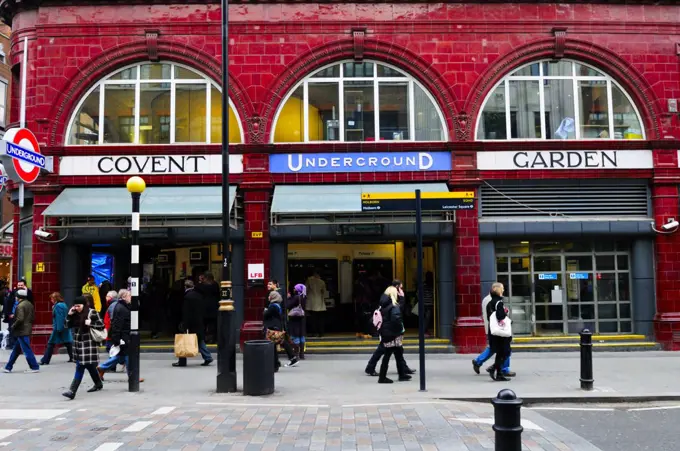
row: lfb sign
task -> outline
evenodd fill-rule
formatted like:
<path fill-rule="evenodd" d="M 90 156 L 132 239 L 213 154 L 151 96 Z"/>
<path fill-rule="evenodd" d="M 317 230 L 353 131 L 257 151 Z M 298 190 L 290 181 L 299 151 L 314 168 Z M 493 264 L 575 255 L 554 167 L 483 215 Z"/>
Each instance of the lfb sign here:
<path fill-rule="evenodd" d="M 42 169 L 48 169 L 48 159 L 41 154 L 39 145 L 37 139 L 31 131 L 25 128 L 12 128 L 6 132 L 0 150 L 0 158 L 4 167 L 8 177 L 15 182 L 32 183 L 37 179 Z"/>

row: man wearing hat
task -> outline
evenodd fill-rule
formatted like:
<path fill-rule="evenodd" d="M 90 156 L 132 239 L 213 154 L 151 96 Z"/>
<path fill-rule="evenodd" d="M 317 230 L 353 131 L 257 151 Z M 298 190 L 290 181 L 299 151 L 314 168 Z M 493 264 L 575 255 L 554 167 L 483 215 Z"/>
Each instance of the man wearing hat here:
<path fill-rule="evenodd" d="M 12 336 L 17 338 L 8 362 L 2 370 L 6 373 L 11 373 L 15 363 L 21 352 L 25 355 L 29 368 L 25 373 L 35 373 L 39 372 L 39 366 L 30 345 L 30 339 L 35 316 L 35 310 L 33 304 L 28 297 L 28 290 L 25 288 L 21 288 L 16 291 L 16 298 L 18 303 L 15 310 L 11 331 Z"/>

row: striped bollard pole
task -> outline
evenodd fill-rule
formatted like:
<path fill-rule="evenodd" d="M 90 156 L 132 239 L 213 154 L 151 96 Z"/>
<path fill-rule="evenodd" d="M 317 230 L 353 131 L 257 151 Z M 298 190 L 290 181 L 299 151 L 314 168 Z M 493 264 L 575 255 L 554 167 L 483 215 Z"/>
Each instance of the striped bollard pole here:
<path fill-rule="evenodd" d="M 127 189 L 131 193 L 132 201 L 131 236 L 131 248 L 130 273 L 131 281 L 130 285 L 131 297 L 131 327 L 130 342 L 128 346 L 128 375 L 129 392 L 139 392 L 140 370 L 140 346 L 139 323 L 139 276 L 140 272 L 139 261 L 140 257 L 139 246 L 140 214 L 140 197 L 146 186 L 145 182 L 141 177 L 135 176 L 127 180 Z"/>

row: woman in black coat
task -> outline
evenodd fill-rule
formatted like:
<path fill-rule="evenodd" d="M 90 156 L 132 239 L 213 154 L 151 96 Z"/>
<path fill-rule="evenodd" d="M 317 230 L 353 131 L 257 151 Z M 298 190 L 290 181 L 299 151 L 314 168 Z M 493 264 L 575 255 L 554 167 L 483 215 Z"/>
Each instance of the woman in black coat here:
<path fill-rule="evenodd" d="M 395 354 L 397 361 L 403 360 L 403 349 L 402 345 L 403 337 L 403 325 L 401 311 L 400 307 L 393 302 L 390 296 L 381 296 L 380 302 L 382 321 L 379 331 L 382 346 L 384 346 L 385 350 L 379 373 L 378 383 L 385 384 L 394 382 L 386 377 L 391 355 Z M 412 379 L 405 372 L 405 365 L 396 364 L 400 381 L 406 381 Z"/>
<path fill-rule="evenodd" d="M 73 305 L 69 311 L 66 320 L 66 327 L 73 329 L 74 347 L 74 357 L 76 361 L 76 369 L 74 377 L 69 390 L 62 394 L 69 399 L 74 399 L 77 391 L 82 381 L 86 369 L 88 371 L 95 385 L 87 391 L 94 392 L 103 389 L 103 384 L 96 368 L 99 362 L 98 351 L 98 343 L 92 338 L 91 329 L 95 329 L 101 331 L 105 330 L 104 325 L 99 314 L 85 296 L 79 296 L 73 300 Z"/>
<path fill-rule="evenodd" d="M 495 354 L 495 362 L 487 370 L 493 380 L 500 381 L 506 381 L 510 380 L 502 374 L 502 367 L 504 362 L 510 354 L 512 337 L 504 337 L 491 334 L 491 315 L 495 312 L 496 320 L 501 321 L 508 319 L 507 310 L 504 305 L 502 296 L 505 288 L 501 285 L 491 292 L 491 300 L 487 305 L 487 309 L 486 313 L 489 320 L 489 339 L 491 352 Z"/>
<path fill-rule="evenodd" d="M 293 351 L 301 360 L 305 359 L 304 353 L 306 342 L 306 323 L 305 319 L 306 297 L 306 287 L 302 284 L 297 284 L 294 288 L 294 293 L 286 300 L 286 307 L 288 310 L 288 333 L 293 343 Z"/>
<path fill-rule="evenodd" d="M 283 300 L 278 291 L 271 291 L 269 295 L 269 306 L 264 310 L 263 317 L 263 324 L 266 331 L 266 338 L 276 345 L 280 345 L 286 352 L 290 361 L 286 366 L 292 367 L 298 365 L 299 359 L 295 355 L 287 339 L 283 324 L 284 324 L 284 311 Z M 275 349 L 274 355 L 275 363 L 275 371 L 277 371 L 281 365 L 278 358 L 278 354 Z"/>

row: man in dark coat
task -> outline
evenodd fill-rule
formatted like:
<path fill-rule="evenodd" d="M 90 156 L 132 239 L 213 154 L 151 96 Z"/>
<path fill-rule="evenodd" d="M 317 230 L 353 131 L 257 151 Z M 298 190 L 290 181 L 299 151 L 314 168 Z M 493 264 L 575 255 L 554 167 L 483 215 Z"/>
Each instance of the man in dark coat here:
<path fill-rule="evenodd" d="M 39 366 L 30 345 L 30 339 L 35 318 L 35 310 L 32 302 L 28 300 L 28 294 L 26 288 L 17 290 L 15 294 L 18 301 L 17 307 L 15 308 L 11 332 L 13 336 L 16 340 L 8 362 L 2 371 L 9 374 L 22 351 L 25 356 L 30 369 L 25 372 L 30 373 L 35 373 L 39 372 Z"/>
<path fill-rule="evenodd" d="M 204 299 L 200 292 L 195 290 L 194 281 L 188 280 L 184 284 L 185 290 L 182 313 L 182 331 L 192 333 L 197 335 L 199 351 L 204 360 L 203 366 L 209 366 L 213 360 L 205 342 L 205 328 L 204 324 L 205 308 Z M 184 367 L 188 364 L 186 358 L 179 358 L 178 362 L 171 364 L 175 367 Z"/>
<path fill-rule="evenodd" d="M 203 301 L 206 309 L 205 313 L 206 341 L 215 342 L 217 341 L 217 315 L 219 307 L 220 293 L 220 288 L 214 278 L 213 273 L 207 272 L 203 275 L 202 282 L 195 288 L 203 297 Z"/>
<path fill-rule="evenodd" d="M 127 299 L 121 298 L 114 306 L 109 336 L 112 346 L 120 348 L 118 354 L 111 357 L 97 368 L 101 379 L 104 380 L 104 373 L 112 369 L 118 364 L 124 364 L 129 373 L 128 355 L 127 352 L 130 341 L 131 327 L 131 308 L 130 303 Z M 144 382 L 141 378 L 139 382 Z"/>

